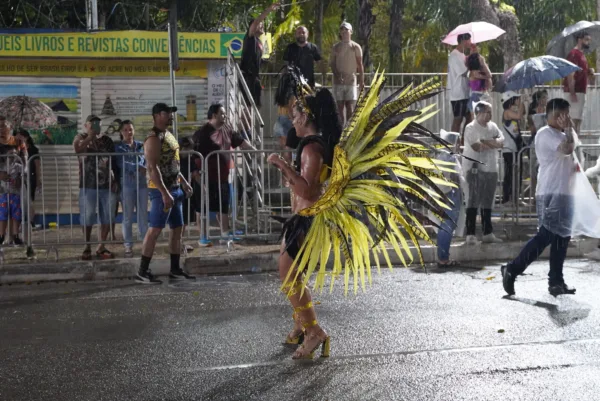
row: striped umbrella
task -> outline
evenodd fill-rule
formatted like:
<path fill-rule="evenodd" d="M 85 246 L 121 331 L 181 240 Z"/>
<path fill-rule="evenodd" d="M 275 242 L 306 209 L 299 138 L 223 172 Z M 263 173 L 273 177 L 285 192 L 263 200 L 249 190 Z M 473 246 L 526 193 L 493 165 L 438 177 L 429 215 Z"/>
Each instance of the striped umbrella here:
<path fill-rule="evenodd" d="M 31 129 L 40 129 L 57 124 L 57 118 L 53 111 L 50 107 L 36 99 L 26 96 L 11 96 L 0 101 L 0 115 L 5 117 L 7 121 L 11 122 L 12 126 L 16 129 L 20 128 Z"/>

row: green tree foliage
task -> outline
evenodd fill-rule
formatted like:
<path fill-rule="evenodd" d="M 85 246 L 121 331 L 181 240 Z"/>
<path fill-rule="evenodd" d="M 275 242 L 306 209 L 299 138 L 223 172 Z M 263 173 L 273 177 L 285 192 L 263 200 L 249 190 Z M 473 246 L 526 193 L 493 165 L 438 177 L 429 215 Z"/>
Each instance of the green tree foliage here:
<path fill-rule="evenodd" d="M 373 68 L 389 69 L 390 59 L 390 15 L 401 16 L 401 40 L 391 44 L 395 50 L 401 42 L 400 57 L 394 57 L 392 68 L 406 72 L 433 72 L 446 70 L 449 47 L 441 44 L 441 38 L 456 26 L 477 19 L 470 0 L 369 0 L 376 22 L 371 28 L 369 43 L 370 60 Z M 600 20 L 596 12 L 597 0 L 488 0 L 495 8 L 514 12 L 518 18 L 521 42 L 524 58 L 544 54 L 547 43 L 566 26 L 581 20 Z M 357 40 L 360 0 L 284 0 L 285 8 L 270 15 L 266 22 L 266 28 L 276 39 L 274 56 L 271 61 L 273 70 L 282 64 L 283 48 L 293 40 L 293 32 L 298 24 L 307 25 L 313 42 L 317 26 L 316 10 L 318 5 L 323 4 L 322 53 L 327 60 L 332 46 L 338 39 L 339 25 L 344 18 L 354 26 L 354 39 Z M 84 30 L 86 26 L 85 0 L 5 0 L 0 2 L 0 28 L 32 28 Z M 237 31 L 245 31 L 251 19 L 259 15 L 273 0 L 215 0 L 208 2 L 180 0 L 179 5 L 179 29 L 189 31 L 213 31 L 226 26 Z M 168 0 L 129 0 L 125 2 L 115 2 L 111 0 L 98 0 L 100 25 L 112 30 L 129 29 L 164 30 L 167 17 Z M 482 53 L 487 57 L 492 69 L 496 71 L 503 69 L 502 50 L 497 41 L 482 45 Z"/>

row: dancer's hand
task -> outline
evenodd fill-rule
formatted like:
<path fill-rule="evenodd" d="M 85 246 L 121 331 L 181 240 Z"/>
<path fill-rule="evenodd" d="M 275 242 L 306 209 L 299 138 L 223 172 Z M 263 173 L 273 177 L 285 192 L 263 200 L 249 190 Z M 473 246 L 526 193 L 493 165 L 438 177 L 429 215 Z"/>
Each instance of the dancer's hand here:
<path fill-rule="evenodd" d="M 279 154 L 275 153 L 273 153 L 268 156 L 267 161 L 268 163 L 273 165 L 277 167 L 279 167 L 282 160 L 282 158 Z"/>

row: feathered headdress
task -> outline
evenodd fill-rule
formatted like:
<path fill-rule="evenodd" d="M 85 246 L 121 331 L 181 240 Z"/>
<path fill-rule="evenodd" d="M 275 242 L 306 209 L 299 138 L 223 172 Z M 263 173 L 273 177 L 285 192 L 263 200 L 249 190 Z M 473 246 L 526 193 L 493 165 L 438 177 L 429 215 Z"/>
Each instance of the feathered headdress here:
<path fill-rule="evenodd" d="M 287 67 L 286 73 L 289 78 L 290 86 L 292 90 L 294 95 L 301 106 L 303 112 L 314 117 L 315 117 L 315 110 L 311 110 L 311 109 L 307 103 L 306 97 L 315 95 L 314 91 L 310 86 L 308 82 L 304 77 L 298 67 L 294 65 Z"/>

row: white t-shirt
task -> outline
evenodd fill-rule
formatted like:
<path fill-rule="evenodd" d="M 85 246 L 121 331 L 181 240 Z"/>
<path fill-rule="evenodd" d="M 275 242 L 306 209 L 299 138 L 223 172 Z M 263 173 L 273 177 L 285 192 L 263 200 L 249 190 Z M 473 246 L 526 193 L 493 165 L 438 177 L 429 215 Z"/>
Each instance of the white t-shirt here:
<path fill-rule="evenodd" d="M 449 54 L 448 65 L 448 86 L 450 101 L 456 101 L 465 99 L 469 99 L 470 96 L 469 79 L 467 75 L 468 70 L 466 64 L 466 55 L 455 49 Z"/>
<path fill-rule="evenodd" d="M 556 194 L 570 195 L 570 184 L 576 171 L 576 164 L 572 154 L 566 155 L 558 150 L 559 145 L 565 140 L 566 135 L 562 132 L 549 126 L 546 126 L 537 131 L 535 138 L 535 150 L 539 165 L 538 179 L 536 192 L 536 196 Z M 573 132 L 575 143 L 578 143 L 578 136 Z"/>
<path fill-rule="evenodd" d="M 472 145 L 483 140 L 505 139 L 503 133 L 494 122 L 488 122 L 487 126 L 482 126 L 475 120 L 466 125 L 464 137 L 464 148 L 463 155 L 484 163 L 477 166 L 478 170 L 482 172 L 497 172 L 498 149 L 490 149 L 479 152 L 473 150 Z M 471 169 L 474 162 L 463 158 L 462 165 L 462 169 L 465 174 Z"/>
<path fill-rule="evenodd" d="M 511 133 L 514 138 L 517 138 L 520 134 L 518 122 L 515 120 L 503 120 L 503 128 L 506 129 L 502 132 L 507 134 L 504 135 L 505 139 L 503 147 L 503 153 L 517 153 L 518 151 L 517 145 L 513 139 L 506 131 L 507 129 Z M 508 126 L 506 126 L 506 122 L 510 122 Z"/>

